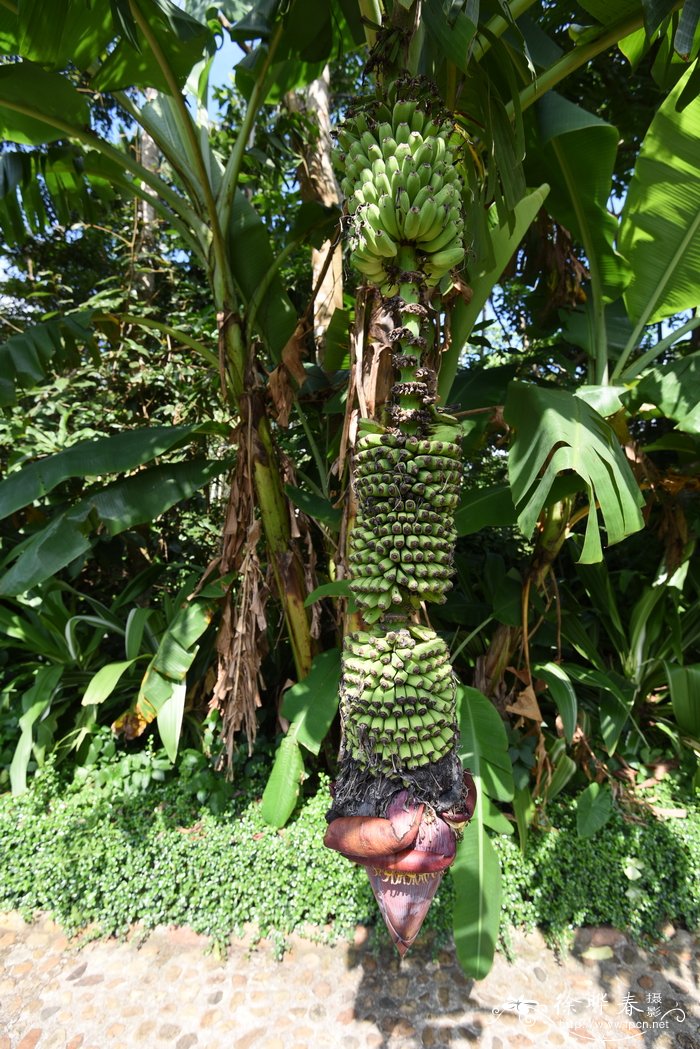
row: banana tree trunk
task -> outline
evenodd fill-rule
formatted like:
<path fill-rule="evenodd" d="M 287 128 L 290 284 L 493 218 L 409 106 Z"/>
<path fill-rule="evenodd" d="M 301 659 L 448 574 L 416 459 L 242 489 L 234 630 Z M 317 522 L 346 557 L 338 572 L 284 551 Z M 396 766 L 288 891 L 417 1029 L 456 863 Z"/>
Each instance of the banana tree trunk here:
<path fill-rule="evenodd" d="M 268 554 L 287 628 L 298 678 L 307 677 L 313 657 L 313 646 L 308 617 L 304 602 L 307 593 L 302 560 L 291 534 L 290 517 L 292 510 L 284 490 L 278 455 L 267 414 L 263 389 L 255 384 L 252 369 L 248 361 L 240 323 L 233 311 L 220 311 L 219 316 L 220 366 L 228 397 L 239 412 L 245 439 L 243 445 L 250 460 L 247 465 L 250 471 Z"/>

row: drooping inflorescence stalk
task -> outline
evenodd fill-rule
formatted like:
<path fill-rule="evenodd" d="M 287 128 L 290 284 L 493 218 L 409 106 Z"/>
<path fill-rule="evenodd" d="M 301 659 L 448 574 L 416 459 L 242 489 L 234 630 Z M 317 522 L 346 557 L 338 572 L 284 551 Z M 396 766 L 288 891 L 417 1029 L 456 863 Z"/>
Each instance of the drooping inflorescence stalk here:
<path fill-rule="evenodd" d="M 345 637 L 341 686 L 342 746 L 325 843 L 365 866 L 389 930 L 402 955 L 414 939 L 444 871 L 455 856 L 455 837 L 473 812 L 474 785 L 459 761 L 455 702 L 456 682 L 446 645 L 432 629 L 416 621 L 421 602 L 442 602 L 450 585 L 455 537 L 454 516 L 461 480 L 461 457 L 456 424 L 436 408 L 433 292 L 440 281 L 463 259 L 462 183 L 457 169 L 454 125 L 422 82 L 405 79 L 392 85 L 388 100 L 371 104 L 348 119 L 338 134 L 338 159 L 351 227 L 352 263 L 378 291 L 395 326 L 390 334 L 395 380 L 382 423 L 362 422 L 353 460 L 358 511 L 349 546 L 350 584 L 368 629 Z"/>

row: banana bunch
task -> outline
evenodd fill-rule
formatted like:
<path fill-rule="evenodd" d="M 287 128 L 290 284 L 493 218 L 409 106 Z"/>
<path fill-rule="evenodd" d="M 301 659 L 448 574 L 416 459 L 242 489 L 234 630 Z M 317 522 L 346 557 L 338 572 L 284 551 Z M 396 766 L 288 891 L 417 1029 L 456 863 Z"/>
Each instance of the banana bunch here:
<path fill-rule="evenodd" d="M 366 434 L 358 443 L 355 456 L 356 476 L 355 488 L 359 503 L 356 524 L 351 534 L 349 561 L 352 590 L 367 622 L 375 622 L 385 611 L 418 606 L 422 600 L 442 602 L 451 584 L 453 547 L 456 536 L 452 515 L 458 502 L 461 477 L 460 446 L 449 442 L 386 434 Z"/>
<path fill-rule="evenodd" d="M 354 250 L 351 259 L 358 271 L 380 286 L 385 295 L 397 286 L 401 245 L 417 249 L 418 263 L 428 283 L 434 285 L 464 258 L 462 203 L 463 186 L 455 165 L 454 127 L 450 120 L 432 119 L 415 100 L 398 99 L 391 108 L 383 102 L 372 114 L 358 113 L 347 121 L 338 134 L 337 164 L 344 173 L 341 185 L 352 220 Z"/>
<path fill-rule="evenodd" d="M 450 752 L 456 740 L 455 680 L 446 645 L 430 628 L 408 625 L 394 630 L 362 632 L 347 635 L 344 647 L 340 695 L 345 751 L 373 776 L 381 773 L 395 777 L 404 770 L 411 771 L 433 764 Z"/>

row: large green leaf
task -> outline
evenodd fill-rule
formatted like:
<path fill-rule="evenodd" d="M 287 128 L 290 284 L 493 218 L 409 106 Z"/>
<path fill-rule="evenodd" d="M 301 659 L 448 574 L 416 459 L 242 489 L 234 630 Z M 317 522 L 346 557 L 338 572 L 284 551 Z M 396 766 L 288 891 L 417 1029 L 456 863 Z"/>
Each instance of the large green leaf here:
<path fill-rule="evenodd" d="M 499 862 L 484 826 L 484 796 L 501 801 L 513 798 L 512 768 L 504 725 L 490 701 L 476 689 L 460 686 L 458 692 L 460 731 L 460 757 L 473 776 L 477 791 L 475 812 L 458 848 L 453 873 L 456 896 L 453 917 L 455 944 L 460 964 L 467 974 L 476 979 L 484 978 L 491 968 L 499 929 L 501 897 L 501 879 Z"/>
<path fill-rule="evenodd" d="M 589 265 L 594 296 L 602 301 L 611 301 L 618 297 L 630 279 L 629 268 L 613 247 L 618 224 L 607 208 L 619 136 L 616 128 L 554 92 L 549 90 L 537 105 L 539 144 L 530 151 L 528 162 L 532 167 L 534 177 L 539 178 L 545 173 L 551 188 L 547 206 L 554 218 L 569 230 L 584 248 Z"/>
<path fill-rule="evenodd" d="M 266 822 L 276 827 L 283 827 L 295 807 L 304 773 L 304 767 L 300 744 L 312 753 L 317 754 L 337 712 L 341 654 L 339 649 L 331 649 L 316 656 L 307 677 L 288 690 L 283 701 L 282 714 L 291 721 L 288 731 L 277 750 L 274 765 L 263 796 L 262 815 Z"/>
<path fill-rule="evenodd" d="M 26 790 L 26 773 L 32 750 L 34 726 L 50 706 L 56 691 L 60 684 L 64 669 L 63 665 L 39 666 L 33 685 L 22 697 L 22 713 L 19 718 L 21 734 L 14 753 L 10 768 L 10 780 L 13 793 L 17 794 Z"/>
<path fill-rule="evenodd" d="M 232 273 L 241 291 L 244 301 L 249 304 L 263 284 L 267 288 L 257 306 L 256 326 L 268 345 L 275 363 L 279 362 L 284 348 L 293 334 L 297 319 L 297 312 L 290 300 L 276 270 L 275 259 L 267 232 L 258 214 L 242 191 L 236 190 L 227 235 L 227 244 Z"/>
<path fill-rule="evenodd" d="M 504 416 L 516 433 L 509 454 L 509 476 L 520 527 L 525 535 L 531 536 L 556 476 L 564 471 L 572 471 L 583 480 L 588 491 L 590 504 L 581 561 L 587 563 L 602 560 L 597 503 L 611 544 L 642 528 L 644 524 L 639 510 L 643 498 L 612 429 L 588 404 L 566 391 L 513 382 L 509 390 Z"/>
<path fill-rule="evenodd" d="M 130 87 L 153 87 L 166 93 L 171 93 L 170 75 L 179 88 L 183 86 L 193 67 L 203 57 L 207 45 L 212 42 L 211 30 L 168 0 L 130 0 L 135 12 L 135 37 L 138 49 L 127 39 L 121 39 L 103 62 L 92 83 L 96 91 L 110 91 Z M 147 30 L 140 24 L 143 19 Z"/>
<path fill-rule="evenodd" d="M 489 227 L 489 252 L 481 255 L 469 269 L 469 278 L 472 294 L 469 304 L 459 299 L 454 308 L 451 321 L 451 344 L 449 350 L 442 356 L 439 378 L 439 395 L 444 404 L 450 399 L 450 392 L 458 369 L 460 356 L 466 349 L 470 334 L 481 312 L 510 259 L 541 207 L 549 191 L 549 186 L 545 183 L 526 196 L 516 205 L 512 224 L 506 223 L 496 226 L 496 210 L 492 208 L 488 217 L 494 225 Z"/>
<path fill-rule="evenodd" d="M 696 664 L 682 667 L 671 664 L 667 662 L 665 668 L 674 715 L 680 729 L 696 739 L 700 739 L 700 665 Z"/>
<path fill-rule="evenodd" d="M 453 911 L 453 930 L 457 955 L 462 968 L 472 979 L 484 979 L 491 969 L 499 930 L 502 886 L 499 860 L 479 814 L 481 802 L 477 797 L 477 809 L 458 847 L 452 871 L 455 890 L 455 901 Z"/>
<path fill-rule="evenodd" d="M 46 0 L 24 0 L 18 5 L 16 53 L 27 59 L 56 68 L 63 68 L 70 62 L 80 69 L 86 69 L 98 59 L 114 35 L 114 27 L 112 17 L 112 6 L 108 0 L 52 0 L 50 12 L 48 16 Z"/>
<path fill-rule="evenodd" d="M 608 822 L 612 814 L 613 807 L 610 789 L 607 785 L 602 786 L 597 783 L 592 783 L 577 797 L 577 831 L 579 836 L 585 838 L 591 837 Z"/>
<path fill-rule="evenodd" d="M 690 75 L 690 69 L 662 103 L 646 133 L 628 190 L 622 215 L 619 239 L 620 249 L 630 263 L 634 277 L 625 294 L 625 300 L 630 317 L 641 327 L 698 305 L 697 275 L 700 270 L 700 97 L 695 99 L 681 112 L 677 112 L 676 103 Z"/>
<path fill-rule="evenodd" d="M 552 662 L 547 662 L 533 667 L 534 672 L 537 677 L 544 679 L 560 713 L 565 737 L 570 744 L 576 727 L 577 717 L 577 697 L 570 679 L 565 670 L 560 666 Z"/>
<path fill-rule="evenodd" d="M 81 702 L 83 706 L 97 705 L 103 703 L 112 693 L 126 670 L 133 665 L 136 660 L 132 658 L 124 661 L 106 664 L 92 677 L 86 689 Z"/>
<path fill-rule="evenodd" d="M 504 724 L 492 703 L 478 690 L 461 684 L 458 688 L 458 702 L 460 725 L 460 757 L 465 767 L 471 770 L 473 775 L 479 777 L 479 784 L 493 800 L 508 801 L 513 797 L 513 784 L 512 765 L 508 752 L 508 744 Z"/>
<path fill-rule="evenodd" d="M 340 649 L 332 649 L 317 655 L 314 659 L 308 676 L 288 690 L 285 694 L 281 713 L 292 722 L 289 731 L 299 742 L 314 754 L 318 754 L 321 745 L 330 728 L 338 707 L 340 672 Z"/>
<path fill-rule="evenodd" d="M 57 141 L 66 134 L 62 127 L 66 124 L 78 127 L 89 125 L 90 119 L 89 106 L 85 96 L 79 93 L 68 80 L 57 74 L 47 72 L 32 62 L 19 62 L 0 65 L 0 135 L 9 141 L 32 145 Z M 53 121 L 58 121 L 61 126 L 57 127 Z"/>
<path fill-rule="evenodd" d="M 92 440 L 80 441 L 65 450 L 27 464 L 0 483 L 0 520 L 45 495 L 67 479 L 77 477 L 83 478 L 96 477 L 133 470 L 168 451 L 182 446 L 202 428 L 197 423 L 185 426 L 165 426 L 143 427 Z"/>
<path fill-rule="evenodd" d="M 264 820 L 270 825 L 277 828 L 283 827 L 291 815 L 297 803 L 305 773 L 304 764 L 301 749 L 296 739 L 287 735 L 282 740 L 277 750 L 273 767 L 262 797 L 261 814 Z"/>
<path fill-rule="evenodd" d="M 506 485 L 496 485 L 483 488 L 473 489 L 464 495 L 456 512 L 454 521 L 457 532 L 460 536 L 473 534 L 486 527 L 502 527 L 515 524 L 517 519 L 510 488 Z"/>
<path fill-rule="evenodd" d="M 94 333 L 91 322 L 93 310 L 86 310 L 33 325 L 20 334 L 12 336 L 0 346 L 0 406 L 15 404 L 18 389 L 30 388 L 43 382 L 55 368 L 76 366 L 80 359 L 78 347 L 82 345 L 94 350 Z"/>
<path fill-rule="evenodd" d="M 173 684 L 169 695 L 161 705 L 157 717 L 158 730 L 165 750 L 173 764 L 176 759 L 183 718 L 187 690 L 185 679 Z"/>
<path fill-rule="evenodd" d="M 638 407 L 643 404 L 654 404 L 666 418 L 675 421 L 677 430 L 693 434 L 700 434 L 700 353 L 695 353 L 669 364 L 659 365 L 650 369 L 626 398 L 626 404 Z"/>
<path fill-rule="evenodd" d="M 115 482 L 86 496 L 68 510 L 57 515 L 44 528 L 16 546 L 12 552 L 15 562 L 0 580 L 0 595 L 20 594 L 53 575 L 91 548 L 91 535 L 102 523 L 108 534 L 115 535 L 139 524 L 154 520 L 176 503 L 185 499 L 226 468 L 225 462 L 194 461 L 163 465 L 142 470 L 130 477 Z"/>

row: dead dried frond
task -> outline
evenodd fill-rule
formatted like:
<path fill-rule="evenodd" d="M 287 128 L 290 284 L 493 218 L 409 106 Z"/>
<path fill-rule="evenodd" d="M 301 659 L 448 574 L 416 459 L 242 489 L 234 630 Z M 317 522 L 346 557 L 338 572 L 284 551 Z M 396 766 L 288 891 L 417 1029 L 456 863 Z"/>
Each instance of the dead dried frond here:
<path fill-rule="evenodd" d="M 255 508 L 249 433 L 244 423 L 237 430 L 238 458 L 232 479 L 225 525 L 221 565 L 222 573 L 237 572 L 237 586 L 230 589 L 226 596 L 217 640 L 218 672 L 210 704 L 221 712 L 224 750 L 221 762 L 230 769 L 236 734 L 242 730 L 246 733 L 250 753 L 256 734 L 256 710 L 260 706 L 261 664 L 266 648 L 267 631 L 266 606 L 269 593 L 264 581 L 257 553 L 257 546 L 261 533 L 261 523 L 255 516 Z"/>

